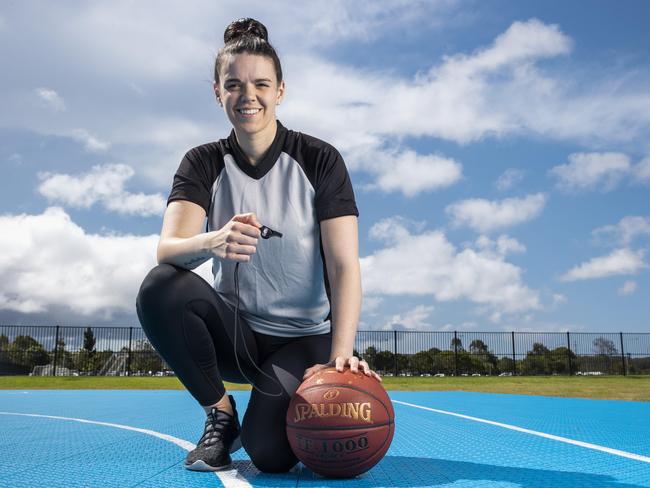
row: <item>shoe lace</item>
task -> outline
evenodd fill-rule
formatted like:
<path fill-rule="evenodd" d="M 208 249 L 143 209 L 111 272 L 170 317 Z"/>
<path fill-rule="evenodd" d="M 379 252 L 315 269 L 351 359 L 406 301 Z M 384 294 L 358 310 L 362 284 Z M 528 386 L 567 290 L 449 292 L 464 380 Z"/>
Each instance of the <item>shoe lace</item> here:
<path fill-rule="evenodd" d="M 215 410 L 207 415 L 206 426 L 205 430 L 197 445 L 209 445 L 213 444 L 218 440 L 223 440 L 223 436 L 225 431 L 233 420 L 225 415 L 219 416 Z"/>

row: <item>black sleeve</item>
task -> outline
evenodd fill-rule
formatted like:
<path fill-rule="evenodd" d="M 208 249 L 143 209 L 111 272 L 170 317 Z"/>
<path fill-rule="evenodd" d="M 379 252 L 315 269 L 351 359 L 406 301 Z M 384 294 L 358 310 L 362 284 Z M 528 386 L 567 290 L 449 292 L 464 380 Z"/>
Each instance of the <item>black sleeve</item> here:
<path fill-rule="evenodd" d="M 331 146 L 322 150 L 319 156 L 323 158 L 319 165 L 320 169 L 316 187 L 315 202 L 316 215 L 318 222 L 324 220 L 346 215 L 359 215 L 350 178 L 343 159 L 338 151 Z"/>
<path fill-rule="evenodd" d="M 194 148 L 185 154 L 174 177 L 172 188 L 167 201 L 167 206 L 171 201 L 178 200 L 187 200 L 201 206 L 208 215 L 211 200 L 211 188 L 215 177 L 214 173 L 214 169 L 210 167 L 210 159 L 203 157 L 199 148 Z"/>

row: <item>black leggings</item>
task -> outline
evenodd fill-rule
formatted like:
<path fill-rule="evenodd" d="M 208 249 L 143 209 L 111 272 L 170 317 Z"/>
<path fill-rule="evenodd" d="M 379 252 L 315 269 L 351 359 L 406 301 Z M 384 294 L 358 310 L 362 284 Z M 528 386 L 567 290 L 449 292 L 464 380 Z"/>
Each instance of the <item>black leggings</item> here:
<path fill-rule="evenodd" d="M 203 406 L 213 405 L 222 398 L 225 392 L 223 380 L 238 383 L 249 383 L 236 366 L 234 352 L 234 313 L 205 280 L 193 272 L 170 264 L 161 264 L 151 270 L 141 284 L 136 303 L 137 312 L 142 327 L 153 346 L 174 371 L 179 379 L 196 400 Z M 253 388 L 242 423 L 241 441 L 256 467 L 262 472 L 286 472 L 298 462 L 290 447 L 285 430 L 285 417 L 291 397 L 301 382 L 305 370 L 317 363 L 326 363 L 329 358 L 332 337 L 331 332 L 319 335 L 292 337 L 271 336 L 253 331 L 240 315 L 237 342 L 237 356 L 242 370 L 254 385 L 265 392 L 281 396 L 267 396 Z M 253 361 L 265 373 L 261 374 L 253 365 Z M 243 345 L 244 340 L 250 353 L 251 360 Z"/>

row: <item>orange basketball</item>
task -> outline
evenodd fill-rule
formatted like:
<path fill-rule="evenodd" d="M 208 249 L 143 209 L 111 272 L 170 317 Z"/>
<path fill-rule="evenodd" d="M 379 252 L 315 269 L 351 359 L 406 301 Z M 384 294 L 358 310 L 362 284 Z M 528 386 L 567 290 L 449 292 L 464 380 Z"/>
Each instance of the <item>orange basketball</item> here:
<path fill-rule="evenodd" d="M 300 461 L 315 472 L 325 477 L 340 478 L 352 477 L 367 471 L 380 461 L 388 450 L 394 434 L 394 411 L 388 395 L 378 380 L 361 372 L 355 374 L 347 367 L 340 373 L 333 367 L 322 370 L 305 380 L 294 393 L 287 412 L 286 427 L 288 438 L 293 451 Z"/>

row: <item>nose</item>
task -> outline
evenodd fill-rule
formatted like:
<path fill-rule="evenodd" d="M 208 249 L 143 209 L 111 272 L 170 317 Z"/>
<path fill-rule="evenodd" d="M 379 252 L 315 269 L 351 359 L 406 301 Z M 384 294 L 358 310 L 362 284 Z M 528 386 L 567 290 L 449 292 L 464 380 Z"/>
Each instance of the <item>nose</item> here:
<path fill-rule="evenodd" d="M 244 86 L 243 90 L 243 94 L 244 98 L 250 101 L 255 101 L 256 99 L 255 86 L 247 83 L 245 83 Z"/>

